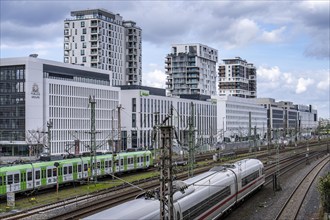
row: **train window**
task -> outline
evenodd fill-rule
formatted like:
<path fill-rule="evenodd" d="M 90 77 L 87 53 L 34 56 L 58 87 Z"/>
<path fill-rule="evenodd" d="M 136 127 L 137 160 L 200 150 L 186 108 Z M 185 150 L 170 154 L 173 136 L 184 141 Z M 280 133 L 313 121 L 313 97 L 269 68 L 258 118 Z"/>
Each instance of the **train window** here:
<path fill-rule="evenodd" d="M 97 162 L 97 168 L 100 169 L 101 165 L 101 163 L 99 162 Z"/>
<path fill-rule="evenodd" d="M 72 174 L 72 166 L 69 166 L 69 174 Z"/>
<path fill-rule="evenodd" d="M 140 157 L 137 158 L 137 163 L 141 162 L 140 161 Z"/>
<path fill-rule="evenodd" d="M 53 176 L 57 176 L 57 168 L 53 168 Z"/>
<path fill-rule="evenodd" d="M 80 163 L 78 166 L 78 172 L 81 172 L 82 170 L 82 165 Z"/>
<path fill-rule="evenodd" d="M 19 178 L 19 174 L 14 174 L 14 183 L 19 183 L 20 182 Z"/>
<path fill-rule="evenodd" d="M 87 171 L 88 169 L 87 164 L 84 164 L 84 171 Z"/>
<path fill-rule="evenodd" d="M 7 178 L 7 184 L 9 185 L 13 183 L 13 175 L 8 175 Z"/>
<path fill-rule="evenodd" d="M 47 169 L 47 175 L 48 179 L 50 177 L 52 177 L 52 169 Z"/>
<path fill-rule="evenodd" d="M 141 162 L 145 161 L 144 160 L 143 156 L 142 158 L 141 156 Z"/>
<path fill-rule="evenodd" d="M 68 167 L 64 167 L 64 175 L 66 175 L 68 173 L 67 168 Z"/>
<path fill-rule="evenodd" d="M 38 180 L 40 179 L 40 170 L 37 170 L 35 173 L 35 179 Z"/>
<path fill-rule="evenodd" d="M 149 161 L 149 156 L 146 156 L 146 161 Z"/>
<path fill-rule="evenodd" d="M 105 161 L 105 167 L 108 168 L 109 166 L 109 161 Z"/>
<path fill-rule="evenodd" d="M 27 172 L 27 181 L 32 181 L 32 172 Z"/>

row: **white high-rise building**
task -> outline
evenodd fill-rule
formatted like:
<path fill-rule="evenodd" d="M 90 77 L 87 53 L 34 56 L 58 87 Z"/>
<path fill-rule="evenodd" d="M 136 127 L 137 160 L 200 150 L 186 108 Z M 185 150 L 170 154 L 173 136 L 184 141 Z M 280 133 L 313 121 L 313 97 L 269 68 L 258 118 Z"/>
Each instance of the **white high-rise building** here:
<path fill-rule="evenodd" d="M 113 13 L 103 9 L 93 9 L 89 10 L 71 11 L 72 18 L 64 20 L 64 62 L 112 71 L 112 85 L 141 85 L 142 79 L 142 42 L 141 38 L 142 30 L 138 27 L 134 21 L 124 21 L 121 15 Z"/>
<path fill-rule="evenodd" d="M 216 95 L 216 79 L 217 75 L 216 70 L 216 65 L 218 58 L 218 52 L 217 50 L 202 44 L 195 43 L 193 44 L 173 44 L 171 53 L 166 56 L 165 64 L 167 79 L 167 91 L 169 95 L 179 96 L 180 95 L 194 94 L 211 96 L 212 95 Z"/>
<path fill-rule="evenodd" d="M 223 59 L 224 63 L 219 66 L 219 96 L 235 96 L 243 98 L 257 98 L 257 80 L 256 69 L 252 63 L 248 63 L 247 61 L 240 58 L 240 57 L 236 57 L 232 59 Z"/>

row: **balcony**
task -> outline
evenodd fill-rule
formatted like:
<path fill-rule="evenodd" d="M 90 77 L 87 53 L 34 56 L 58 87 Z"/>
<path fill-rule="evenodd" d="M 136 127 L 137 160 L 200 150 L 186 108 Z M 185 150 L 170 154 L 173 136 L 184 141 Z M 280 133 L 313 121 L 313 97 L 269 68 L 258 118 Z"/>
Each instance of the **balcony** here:
<path fill-rule="evenodd" d="M 71 36 L 71 30 L 69 29 L 65 29 L 64 31 L 64 35 L 67 36 Z"/>

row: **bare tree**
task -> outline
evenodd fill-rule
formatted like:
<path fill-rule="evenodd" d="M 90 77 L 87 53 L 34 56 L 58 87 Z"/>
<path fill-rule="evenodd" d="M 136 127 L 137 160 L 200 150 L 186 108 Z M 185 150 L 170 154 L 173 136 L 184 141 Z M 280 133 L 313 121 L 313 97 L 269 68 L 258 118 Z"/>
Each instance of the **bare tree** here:
<path fill-rule="evenodd" d="M 45 132 L 38 130 L 28 130 L 26 133 L 26 141 L 29 145 L 29 156 L 36 156 L 40 155 L 43 151 L 44 148 L 49 148 L 44 144 L 47 143 L 47 132 Z"/>

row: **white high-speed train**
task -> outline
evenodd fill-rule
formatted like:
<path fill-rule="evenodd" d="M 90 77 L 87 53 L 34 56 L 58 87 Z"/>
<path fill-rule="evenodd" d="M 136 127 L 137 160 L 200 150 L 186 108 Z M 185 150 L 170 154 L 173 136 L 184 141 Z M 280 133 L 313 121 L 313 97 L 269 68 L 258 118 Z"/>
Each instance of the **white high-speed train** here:
<path fill-rule="evenodd" d="M 209 171 L 184 181 L 175 181 L 174 188 L 180 189 L 173 194 L 174 212 L 174 218 L 178 220 L 183 219 L 214 219 L 219 217 L 226 211 L 257 189 L 262 187 L 265 181 L 264 168 L 262 162 L 256 159 L 245 159 L 232 164 L 215 167 Z M 160 219 L 160 202 L 157 195 L 153 196 L 147 194 L 144 196 L 140 196 L 133 200 L 112 208 L 88 217 L 85 219 L 123 219 L 127 220 L 132 219 Z"/>

